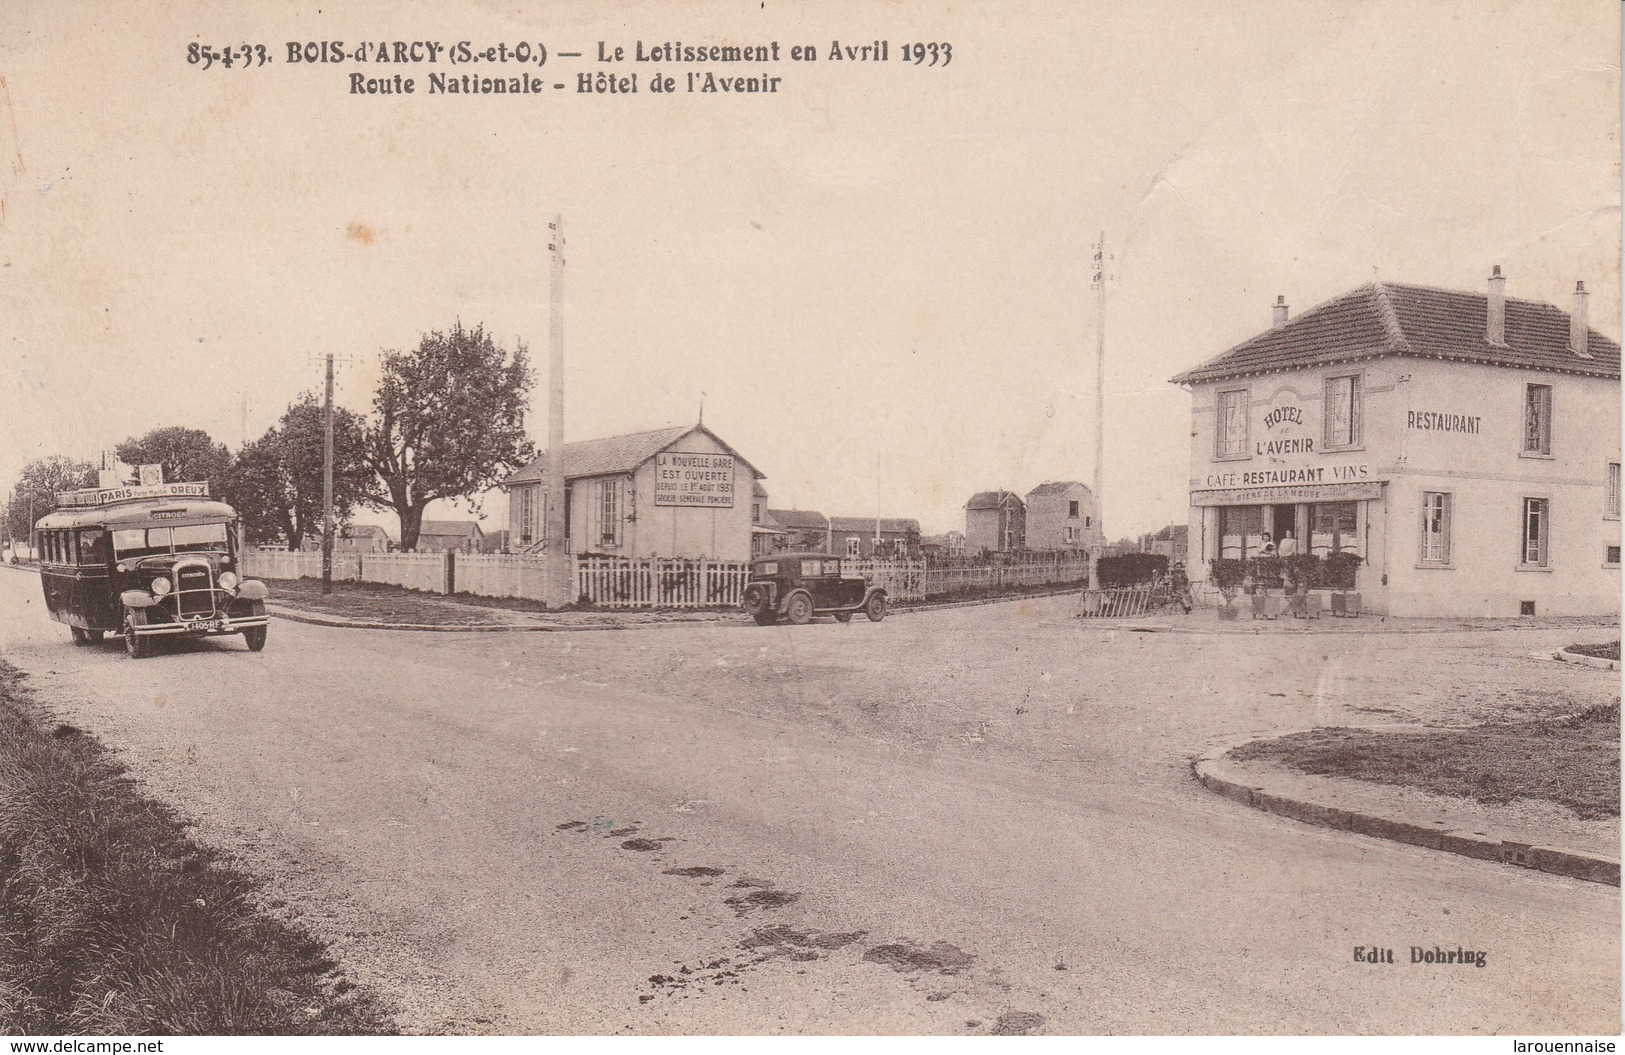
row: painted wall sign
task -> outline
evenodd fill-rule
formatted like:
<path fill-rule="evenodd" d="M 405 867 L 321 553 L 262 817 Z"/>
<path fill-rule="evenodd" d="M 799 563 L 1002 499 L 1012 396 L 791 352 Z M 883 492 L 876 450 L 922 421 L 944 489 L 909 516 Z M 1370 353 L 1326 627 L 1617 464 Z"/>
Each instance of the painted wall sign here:
<path fill-rule="evenodd" d="M 1407 415 L 1407 428 L 1425 431 L 1441 431 L 1475 435 L 1480 433 L 1481 417 L 1441 412 L 1408 410 Z"/>
<path fill-rule="evenodd" d="M 1260 419 L 1261 433 L 1254 441 L 1254 455 L 1264 457 L 1312 454 L 1316 450 L 1314 437 L 1296 392 L 1290 388 L 1282 388 L 1275 393 Z"/>
<path fill-rule="evenodd" d="M 1366 481 L 1355 483 L 1331 483 L 1316 485 L 1298 485 L 1274 487 L 1222 489 L 1191 492 L 1191 505 L 1196 506 L 1216 506 L 1372 500 L 1381 498 L 1383 481 Z"/>
<path fill-rule="evenodd" d="M 1296 468 L 1280 468 L 1236 471 L 1207 474 L 1204 484 L 1210 488 L 1253 487 L 1332 483 L 1355 483 L 1369 478 L 1370 470 L 1368 465 L 1362 463 Z"/>
<path fill-rule="evenodd" d="M 655 501 L 656 506 L 691 506 L 732 508 L 734 504 L 733 484 L 735 476 L 735 459 L 731 455 L 667 452 L 656 455 Z"/>

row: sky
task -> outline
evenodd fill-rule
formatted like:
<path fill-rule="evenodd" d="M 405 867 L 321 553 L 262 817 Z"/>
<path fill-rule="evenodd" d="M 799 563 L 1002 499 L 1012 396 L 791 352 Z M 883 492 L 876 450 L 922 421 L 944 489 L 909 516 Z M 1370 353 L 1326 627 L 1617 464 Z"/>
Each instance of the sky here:
<path fill-rule="evenodd" d="M 1374 278 L 1478 291 L 1498 263 L 1512 295 L 1566 305 L 1577 278 L 1588 283 L 1593 327 L 1620 336 L 1619 9 L 1595 2 L 1143 3 L 732 3 L 200 4 L 20 3 L 0 9 L 0 488 L 29 460 L 58 452 L 83 458 L 160 425 L 199 427 L 233 448 L 260 435 L 302 391 L 320 389 L 323 355 L 341 356 L 339 403 L 365 412 L 381 354 L 460 320 L 527 347 L 539 376 L 529 423 L 539 447 L 547 441 L 548 220 L 565 218 L 565 434 L 570 441 L 699 420 L 764 472 L 771 506 L 918 518 L 928 533 L 963 527 L 962 503 L 975 491 L 1092 477 L 1098 304 L 1089 284 L 1093 242 L 1106 237 L 1104 522 L 1113 539 L 1187 520 L 1190 397 L 1166 379 L 1267 327 L 1278 293 L 1297 313 Z M 288 41 L 545 43 L 545 65 L 288 64 Z M 632 55 L 638 43 L 779 43 L 786 57 L 769 65 L 597 62 L 599 42 Z M 427 95 L 428 74 L 494 71 L 568 85 L 536 95 Z M 649 93 L 655 71 L 684 83 L 689 72 L 780 76 L 776 94 Z M 201 68 L 187 47 L 266 44 L 268 65 Z M 577 94 L 577 73 L 639 74 L 638 94 Z M 355 74 L 414 77 L 414 95 L 351 94 Z M 905 42 L 950 43 L 953 60 L 933 68 L 899 61 Z M 830 61 L 830 46 L 888 41 L 889 61 Z M 483 501 L 486 530 L 502 526 L 501 496 Z M 796 43 L 815 45 L 817 62 L 788 59 Z"/>

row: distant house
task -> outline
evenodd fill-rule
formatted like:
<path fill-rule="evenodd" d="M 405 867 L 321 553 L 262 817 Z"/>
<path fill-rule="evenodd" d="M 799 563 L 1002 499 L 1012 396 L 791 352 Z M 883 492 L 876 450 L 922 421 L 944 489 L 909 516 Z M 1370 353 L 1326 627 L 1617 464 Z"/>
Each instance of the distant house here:
<path fill-rule="evenodd" d="M 751 556 L 754 557 L 781 550 L 785 532 L 773 519 L 767 507 L 768 492 L 758 479 L 753 483 L 751 509 Z"/>
<path fill-rule="evenodd" d="M 461 553 L 480 553 L 483 534 L 477 522 L 470 520 L 422 520 L 416 551 L 422 553 L 453 551 Z"/>
<path fill-rule="evenodd" d="M 364 524 L 355 524 L 348 527 L 341 537 L 335 539 L 335 552 L 378 553 L 388 553 L 392 544 L 392 539 L 384 528 L 378 525 Z"/>
<path fill-rule="evenodd" d="M 1103 544 L 1098 505 L 1091 490 L 1082 483 L 1074 481 L 1043 482 L 1026 495 L 1026 548 L 1036 550 L 1080 550 Z"/>
<path fill-rule="evenodd" d="M 1009 552 L 1024 549 L 1026 545 L 1025 538 L 1026 510 L 1022 499 L 1012 492 L 1001 490 L 976 492 L 965 505 L 966 525 L 965 533 L 967 550 L 972 554 L 984 552 Z"/>
<path fill-rule="evenodd" d="M 1184 524 L 1172 524 L 1151 535 L 1144 537 L 1142 545 L 1146 552 L 1157 553 L 1169 557 L 1170 566 L 1175 563 L 1185 564 L 1188 560 L 1188 548 L 1189 526 Z"/>
<path fill-rule="evenodd" d="M 912 558 L 919 555 L 920 531 L 918 520 L 911 519 L 860 517 L 830 517 L 829 522 L 829 540 L 832 552 L 841 555 L 862 558 L 876 557 L 898 559 Z"/>
<path fill-rule="evenodd" d="M 631 557 L 671 557 L 746 560 L 752 552 L 755 482 L 764 475 L 705 426 L 692 424 L 568 443 L 563 448 L 565 547 L 572 553 L 597 553 Z M 544 454 L 500 483 L 510 496 L 509 526 L 515 550 L 537 550 L 542 545 L 546 521 L 548 453 Z"/>
<path fill-rule="evenodd" d="M 822 514 L 815 511 L 788 509 L 766 509 L 766 515 L 772 526 L 781 531 L 782 535 L 775 542 L 775 549 L 799 552 L 824 552 L 829 546 L 829 520 Z"/>
<path fill-rule="evenodd" d="M 927 557 L 961 558 L 965 556 L 967 547 L 965 534 L 956 530 L 951 530 L 942 534 L 923 537 L 920 544 L 921 553 Z"/>

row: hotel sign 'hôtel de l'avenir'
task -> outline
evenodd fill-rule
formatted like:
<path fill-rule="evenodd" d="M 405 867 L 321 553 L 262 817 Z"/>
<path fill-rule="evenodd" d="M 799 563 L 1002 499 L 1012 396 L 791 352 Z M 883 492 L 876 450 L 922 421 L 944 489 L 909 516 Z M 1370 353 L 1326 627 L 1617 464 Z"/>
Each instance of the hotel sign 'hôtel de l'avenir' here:
<path fill-rule="evenodd" d="M 1483 295 L 1384 282 L 1363 286 L 1291 319 L 1279 300 L 1272 328 L 1172 379 L 1192 392 L 1190 573 L 1200 580 L 1215 557 L 1248 559 L 1290 535 L 1299 553 L 1352 552 L 1360 557 L 1357 586 L 1367 611 L 1408 616 L 1617 615 L 1619 611 L 1620 447 L 1620 345 L 1587 326 L 1587 294 L 1579 284 L 1571 309 L 1507 297 L 1498 266 Z"/>

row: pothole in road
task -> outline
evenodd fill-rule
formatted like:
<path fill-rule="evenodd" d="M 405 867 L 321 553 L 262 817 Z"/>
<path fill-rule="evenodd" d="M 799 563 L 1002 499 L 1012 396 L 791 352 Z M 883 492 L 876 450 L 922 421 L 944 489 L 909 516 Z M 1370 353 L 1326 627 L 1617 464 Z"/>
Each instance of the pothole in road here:
<path fill-rule="evenodd" d="M 706 866 L 695 866 L 691 867 L 665 869 L 663 874 L 690 878 L 714 878 L 724 874 L 724 869 Z"/>
<path fill-rule="evenodd" d="M 905 941 L 874 946 L 865 952 L 863 959 L 868 962 L 880 963 L 900 973 L 931 971 L 950 976 L 955 975 L 973 962 L 974 957 L 949 943 L 935 942 L 928 948 Z"/>
<path fill-rule="evenodd" d="M 622 849 L 643 852 L 655 851 L 663 848 L 663 844 L 673 840 L 669 837 L 657 839 L 640 838 L 628 839 L 620 844 Z"/>
<path fill-rule="evenodd" d="M 801 893 L 773 889 L 769 883 L 766 888 L 751 889 L 749 893 L 738 894 L 724 899 L 724 903 L 735 910 L 736 916 L 743 917 L 756 910 L 775 910 L 800 901 Z M 736 882 L 735 887 L 745 884 Z"/>
<path fill-rule="evenodd" d="M 996 1036 L 1020 1036 L 1031 1035 L 1045 1024 L 1045 1017 L 1035 1012 L 1018 1011 L 999 1015 L 990 1033 Z"/>

